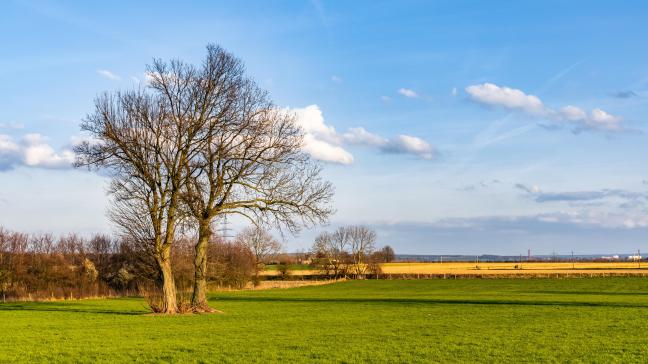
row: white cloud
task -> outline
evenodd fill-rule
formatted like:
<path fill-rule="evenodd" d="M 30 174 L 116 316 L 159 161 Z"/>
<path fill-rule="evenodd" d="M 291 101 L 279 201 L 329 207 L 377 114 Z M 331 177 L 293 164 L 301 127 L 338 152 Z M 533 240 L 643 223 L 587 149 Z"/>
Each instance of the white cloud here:
<path fill-rule="evenodd" d="M 559 110 L 559 115 L 566 120 L 571 121 L 578 121 L 586 119 L 587 115 L 585 111 L 577 107 L 570 105 L 563 107 Z"/>
<path fill-rule="evenodd" d="M 383 151 L 390 153 L 407 154 L 416 155 L 424 159 L 432 159 L 434 156 L 434 150 L 432 146 L 421 138 L 407 135 L 399 135 L 388 141 L 388 143 L 382 147 Z"/>
<path fill-rule="evenodd" d="M 384 138 L 376 134 L 370 133 L 365 129 L 361 127 L 357 127 L 353 128 L 349 128 L 347 132 L 343 134 L 343 137 L 346 142 L 353 144 L 367 145 L 378 146 L 385 145 L 388 141 Z"/>
<path fill-rule="evenodd" d="M 326 124 L 321 109 L 316 105 L 312 105 L 302 108 L 298 108 L 290 110 L 295 113 L 297 122 L 302 129 L 308 134 L 315 136 L 318 139 L 334 144 L 340 144 L 340 138 L 334 127 Z"/>
<path fill-rule="evenodd" d="M 326 124 L 321 109 L 316 105 L 311 105 L 303 108 L 287 109 L 288 112 L 294 113 L 297 123 L 305 131 L 304 144 L 303 150 L 316 159 L 334 163 L 349 164 L 353 162 L 353 155 L 344 148 L 346 144 L 373 147 L 385 153 L 409 154 L 418 156 L 424 159 L 432 159 L 434 155 L 434 150 L 432 146 L 420 138 L 406 135 L 399 135 L 392 139 L 385 138 L 379 135 L 372 133 L 361 127 L 350 128 L 343 134 L 338 133 L 333 126 Z"/>
<path fill-rule="evenodd" d="M 486 83 L 482 84 L 468 86 L 465 90 L 473 101 L 486 105 L 503 107 L 510 110 L 523 112 L 532 116 L 546 118 L 558 123 L 570 123 L 577 130 L 598 130 L 611 132 L 624 130 L 621 124 L 622 119 L 598 108 L 594 108 L 589 114 L 581 108 L 571 105 L 564 106 L 557 110 L 557 111 L 548 107 L 536 96 L 527 94 L 520 90 L 507 87 L 501 87 L 491 83 Z"/>
<path fill-rule="evenodd" d="M 457 96 L 458 92 L 457 87 L 453 87 L 451 91 L 451 95 L 453 96 Z"/>
<path fill-rule="evenodd" d="M 9 135 L 0 134 L 0 155 L 6 155 L 12 153 L 18 152 L 20 148 L 19 147 L 13 140 Z"/>
<path fill-rule="evenodd" d="M 39 134 L 27 134 L 18 142 L 14 141 L 13 138 L 7 135 L 0 135 L 0 170 L 9 170 L 21 165 L 29 167 L 50 168 L 54 169 L 71 167 L 75 157 L 73 151 L 66 149 L 56 152 L 47 142 L 47 138 Z"/>
<path fill-rule="evenodd" d="M 411 98 L 416 98 L 420 96 L 413 90 L 405 88 L 400 88 L 398 91 L 398 93 L 406 97 Z"/>
<path fill-rule="evenodd" d="M 334 75 L 331 76 L 331 81 L 335 82 L 336 83 L 342 83 L 343 81 L 343 79 L 341 77 Z"/>
<path fill-rule="evenodd" d="M 20 156 L 20 148 L 18 144 L 14 142 L 10 136 L 0 134 L 0 171 L 12 169 L 14 165 Z"/>
<path fill-rule="evenodd" d="M 378 147 L 381 152 L 399 154 L 409 154 L 418 156 L 424 159 L 432 159 L 434 155 L 434 148 L 428 143 L 422 139 L 417 137 L 406 135 L 399 135 L 393 138 L 389 139 L 380 136 L 369 132 L 360 126 L 355 128 L 351 128 L 343 135 L 344 141 L 352 144 Z"/>
<path fill-rule="evenodd" d="M 314 158 L 319 160 L 347 165 L 353 163 L 353 156 L 341 146 L 332 144 L 325 141 L 316 139 L 316 137 L 311 134 L 305 134 L 303 150 Z"/>
<path fill-rule="evenodd" d="M 513 110 L 520 110 L 529 113 L 539 115 L 545 114 L 547 110 L 540 99 L 533 95 L 528 95 L 520 90 L 506 87 L 500 87 L 491 83 L 484 83 L 484 84 L 468 86 L 465 90 L 474 101 L 484 104 L 494 106 L 501 106 Z"/>
<path fill-rule="evenodd" d="M 344 164 L 351 164 L 353 161 L 353 156 L 341 146 L 342 142 L 341 138 L 332 126 L 326 124 L 321 111 L 317 105 L 311 105 L 304 108 L 289 109 L 288 111 L 295 114 L 297 123 L 305 131 L 304 144 L 303 150 L 316 159 L 329 162 Z"/>
<path fill-rule="evenodd" d="M 100 69 L 96 72 L 100 75 L 106 78 L 113 80 L 119 80 L 120 78 L 119 76 L 108 70 L 102 69 Z"/>
<path fill-rule="evenodd" d="M 622 118 L 610 114 L 605 111 L 598 108 L 596 108 L 591 111 L 590 116 L 586 121 L 587 124 L 596 129 L 600 129 L 613 131 L 622 129 L 620 123 Z"/>
<path fill-rule="evenodd" d="M 383 96 L 385 95 L 381 96 L 381 100 L 385 102 L 387 102 L 391 101 L 391 97 L 387 96 Z"/>
<path fill-rule="evenodd" d="M 57 152 L 46 142 L 46 138 L 39 134 L 27 134 L 23 139 L 23 160 L 25 165 L 33 167 L 56 168 L 65 168 L 70 166 L 74 161 L 74 153 L 70 150 L 64 150 Z"/>

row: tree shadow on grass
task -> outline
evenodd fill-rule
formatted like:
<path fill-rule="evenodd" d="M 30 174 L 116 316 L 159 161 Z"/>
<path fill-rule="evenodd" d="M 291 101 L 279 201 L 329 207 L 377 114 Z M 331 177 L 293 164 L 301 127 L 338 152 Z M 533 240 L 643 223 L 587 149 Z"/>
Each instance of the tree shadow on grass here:
<path fill-rule="evenodd" d="M 564 291 L 554 290 L 556 291 L 548 290 L 543 291 L 534 291 L 530 293 L 537 294 L 541 294 L 564 295 L 588 295 L 607 296 L 605 295 L 614 296 L 647 296 L 648 292 L 626 292 L 618 291 L 620 292 L 608 291 Z"/>
<path fill-rule="evenodd" d="M 372 304 L 449 304 L 472 305 L 498 305 L 527 306 L 553 306 L 576 307 L 608 307 L 631 308 L 648 308 L 648 302 L 645 304 L 636 304 L 621 302 L 600 302 L 578 301 L 541 301 L 521 300 L 499 299 L 455 299 L 433 298 L 425 299 L 411 298 L 296 298 L 274 297 L 216 297 L 221 301 L 260 302 L 326 303 Z"/>
<path fill-rule="evenodd" d="M 110 310 L 103 308 L 84 305 L 78 305 L 73 303 L 63 304 L 44 302 L 21 302 L 19 303 L 0 303 L 0 312 L 9 311 L 20 311 L 49 312 L 76 313 L 101 314 L 116 315 L 126 315 L 130 316 L 137 315 L 143 315 L 149 313 L 143 311 L 121 310 Z"/>

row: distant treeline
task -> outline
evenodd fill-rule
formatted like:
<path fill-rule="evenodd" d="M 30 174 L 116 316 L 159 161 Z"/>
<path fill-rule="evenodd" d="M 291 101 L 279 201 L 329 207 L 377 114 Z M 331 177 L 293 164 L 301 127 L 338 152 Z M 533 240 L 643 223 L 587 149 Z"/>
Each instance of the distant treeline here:
<path fill-rule="evenodd" d="M 0 300 L 84 298 L 83 297 L 136 295 L 149 293 L 161 276 L 150 251 L 126 237 L 117 239 L 104 235 L 95 235 L 87 239 L 75 233 L 56 237 L 51 234 L 28 234 L 10 231 L 0 227 Z M 243 287 L 254 278 L 255 265 L 251 250 L 239 243 L 231 243 L 215 240 L 208 245 L 210 285 L 233 287 Z M 180 291 L 188 291 L 192 288 L 193 276 L 194 242 L 188 239 L 180 239 L 174 246 L 172 254 L 176 282 Z"/>
<path fill-rule="evenodd" d="M 646 260 L 638 255 L 624 254 L 610 256 L 594 255 L 535 255 L 531 256 L 525 255 L 506 256 L 500 255 L 427 255 L 405 254 L 396 254 L 396 260 L 403 262 L 568 262 L 575 261 L 584 262 L 631 261 Z"/>

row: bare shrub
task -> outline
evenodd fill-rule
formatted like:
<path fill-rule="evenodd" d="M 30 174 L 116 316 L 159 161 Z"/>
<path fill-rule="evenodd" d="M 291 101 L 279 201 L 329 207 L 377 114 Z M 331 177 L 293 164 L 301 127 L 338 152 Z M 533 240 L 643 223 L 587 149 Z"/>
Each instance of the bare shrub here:
<path fill-rule="evenodd" d="M 259 273 L 269 261 L 277 256 L 281 249 L 281 244 L 268 232 L 263 229 L 260 226 L 256 225 L 244 229 L 237 235 L 236 242 L 247 248 L 251 253 L 254 265 L 254 283 L 257 284 L 259 279 Z"/>
<path fill-rule="evenodd" d="M 248 248 L 241 244 L 235 243 L 229 243 L 218 240 L 209 244 L 208 248 L 209 260 L 209 273 L 208 280 L 220 287 L 243 288 L 252 280 L 255 270 L 254 260 L 252 254 Z"/>

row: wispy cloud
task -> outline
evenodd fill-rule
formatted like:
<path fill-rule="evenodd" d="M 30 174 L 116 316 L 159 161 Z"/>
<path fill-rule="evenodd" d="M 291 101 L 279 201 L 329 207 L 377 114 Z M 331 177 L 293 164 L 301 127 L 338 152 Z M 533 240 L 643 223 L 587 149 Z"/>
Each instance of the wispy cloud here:
<path fill-rule="evenodd" d="M 331 81 L 335 82 L 336 83 L 342 83 L 343 81 L 344 80 L 340 77 L 336 75 L 332 75 L 331 77 Z"/>
<path fill-rule="evenodd" d="M 113 80 L 120 80 L 121 78 L 121 77 L 110 71 L 105 69 L 100 69 L 96 72 L 100 75 L 108 79 Z"/>
<path fill-rule="evenodd" d="M 417 98 L 419 97 L 418 93 L 411 89 L 405 88 L 400 88 L 399 90 L 398 88 L 398 93 L 406 97 L 411 98 Z"/>
<path fill-rule="evenodd" d="M 561 126 L 565 125 L 573 127 L 574 131 L 595 130 L 610 132 L 619 132 L 625 130 L 621 123 L 621 117 L 613 115 L 599 108 L 592 109 L 589 113 L 578 107 L 571 105 L 564 106 L 556 110 L 546 106 L 537 96 L 527 94 L 521 90 L 507 87 L 503 87 L 490 83 L 467 86 L 465 90 L 472 101 L 485 105 L 500 107 L 513 111 L 518 111 L 533 117 L 546 119 L 556 123 Z"/>
<path fill-rule="evenodd" d="M 632 217 L 621 214 L 598 213 L 594 214 L 582 211 L 572 213 L 554 212 L 500 216 L 485 216 L 449 218 L 430 222 L 411 222 L 405 221 L 367 224 L 378 231 L 379 243 L 388 243 L 401 253 L 422 254 L 496 254 L 509 255 L 526 254 L 527 249 L 531 249 L 533 254 L 568 254 L 572 249 L 578 254 L 622 253 L 636 251 L 638 242 L 645 241 L 648 234 L 648 219 L 639 215 Z M 610 241 L 616 242 L 610 246 Z"/>
<path fill-rule="evenodd" d="M 459 187 L 455 188 L 456 191 L 464 192 L 469 191 L 474 191 L 478 189 L 485 189 L 501 183 L 501 181 L 497 179 L 493 179 L 489 180 L 482 180 L 477 183 L 473 183 L 469 184 Z"/>
<path fill-rule="evenodd" d="M 23 123 L 13 122 L 9 122 L 7 123 L 0 123 L 0 129 L 24 129 L 25 125 Z"/>
<path fill-rule="evenodd" d="M 607 199 L 619 199 L 627 201 L 643 201 L 648 203 L 648 193 L 631 191 L 620 189 L 583 190 L 579 191 L 570 191 L 548 192 L 543 191 L 536 185 L 530 186 L 519 183 L 514 186 L 524 192 L 535 201 L 540 203 L 551 202 L 568 202 L 591 201 Z"/>
<path fill-rule="evenodd" d="M 623 91 L 618 91 L 613 93 L 612 96 L 618 98 L 625 99 L 639 96 L 633 91 L 631 90 L 625 90 Z"/>

